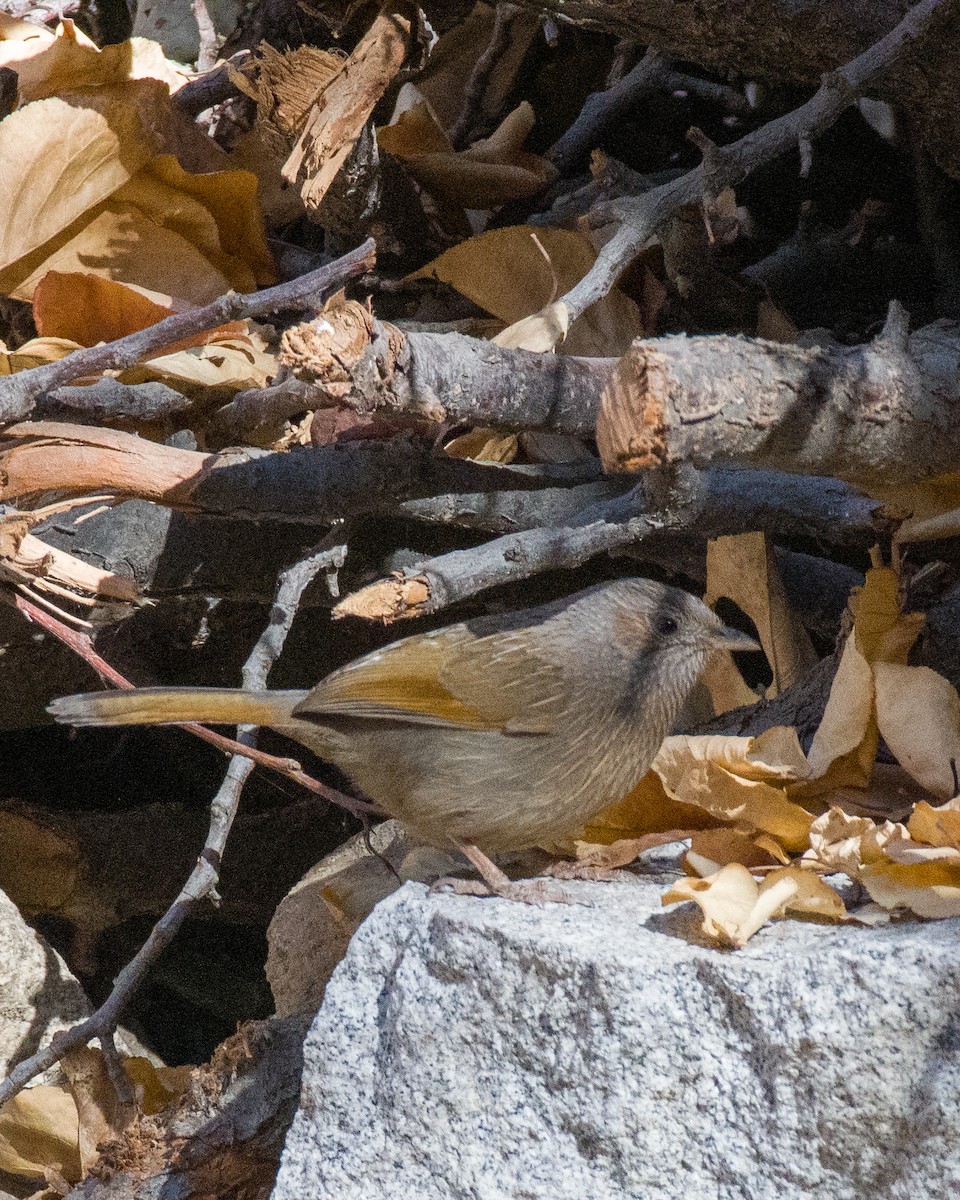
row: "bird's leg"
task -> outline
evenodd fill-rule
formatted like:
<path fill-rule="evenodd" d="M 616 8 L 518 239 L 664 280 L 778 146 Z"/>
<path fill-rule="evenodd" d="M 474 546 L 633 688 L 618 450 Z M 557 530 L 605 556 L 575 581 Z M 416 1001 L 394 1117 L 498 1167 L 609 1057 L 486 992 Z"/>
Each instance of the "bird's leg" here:
<path fill-rule="evenodd" d="M 577 902 L 561 888 L 545 879 L 533 879 L 513 881 L 473 842 L 457 840 L 455 844 L 481 876 L 483 882 L 450 878 L 438 880 L 432 887 L 431 891 L 449 891 L 463 895 L 491 895 L 520 902 L 541 905 L 547 902 L 570 903 Z"/>

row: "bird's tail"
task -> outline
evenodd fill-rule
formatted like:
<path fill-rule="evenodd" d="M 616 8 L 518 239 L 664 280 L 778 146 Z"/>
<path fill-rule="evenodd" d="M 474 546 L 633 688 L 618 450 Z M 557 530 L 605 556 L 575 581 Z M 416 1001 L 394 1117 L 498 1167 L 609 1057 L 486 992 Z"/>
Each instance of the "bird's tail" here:
<path fill-rule="evenodd" d="M 308 693 L 304 691 L 246 691 L 239 689 L 180 687 L 176 688 L 145 688 L 77 694 L 57 699 L 50 703 L 48 710 L 59 723 L 88 726 L 149 725 L 191 722 L 218 724 L 247 724 L 277 727 L 289 724 L 291 711 Z"/>

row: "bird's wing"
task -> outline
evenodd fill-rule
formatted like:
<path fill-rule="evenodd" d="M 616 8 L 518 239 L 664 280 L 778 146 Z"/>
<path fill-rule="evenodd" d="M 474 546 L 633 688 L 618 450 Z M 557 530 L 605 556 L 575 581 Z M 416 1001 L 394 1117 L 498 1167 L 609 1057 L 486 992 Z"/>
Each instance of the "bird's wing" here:
<path fill-rule="evenodd" d="M 534 734 L 551 732 L 569 697 L 560 668 L 537 653 L 521 636 L 499 633 L 480 638 L 461 625 L 432 633 L 408 638 L 351 663 L 327 677 L 295 708 L 293 716 L 304 718 L 332 716 L 396 720 L 458 728 Z"/>

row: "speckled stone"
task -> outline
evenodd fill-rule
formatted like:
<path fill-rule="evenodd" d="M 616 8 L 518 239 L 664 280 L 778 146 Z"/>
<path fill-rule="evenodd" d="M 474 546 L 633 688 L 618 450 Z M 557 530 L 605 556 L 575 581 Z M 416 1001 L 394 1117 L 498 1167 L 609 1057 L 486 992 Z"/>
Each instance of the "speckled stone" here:
<path fill-rule="evenodd" d="M 380 904 L 354 937 L 307 1037 L 301 1106 L 287 1139 L 274 1200 L 911 1200 L 960 1195 L 960 921 L 902 921 L 876 928 L 785 920 L 765 928 L 740 952 L 718 949 L 704 940 L 694 906 L 661 909 L 662 882 L 569 885 L 587 905 L 532 907 L 500 901 L 431 894 L 411 883 Z"/>

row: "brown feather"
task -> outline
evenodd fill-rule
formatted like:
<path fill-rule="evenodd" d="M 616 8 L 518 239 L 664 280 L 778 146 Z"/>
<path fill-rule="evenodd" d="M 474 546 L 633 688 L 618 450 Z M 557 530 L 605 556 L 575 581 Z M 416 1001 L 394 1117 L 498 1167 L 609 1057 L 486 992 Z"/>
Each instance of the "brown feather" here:
<path fill-rule="evenodd" d="M 568 696 L 560 669 L 507 634 L 478 637 L 462 624 L 431 634 L 419 635 L 391 645 L 345 666 L 322 681 L 293 712 L 297 718 L 348 717 L 391 719 L 466 729 L 529 733 L 549 733 Z"/>

